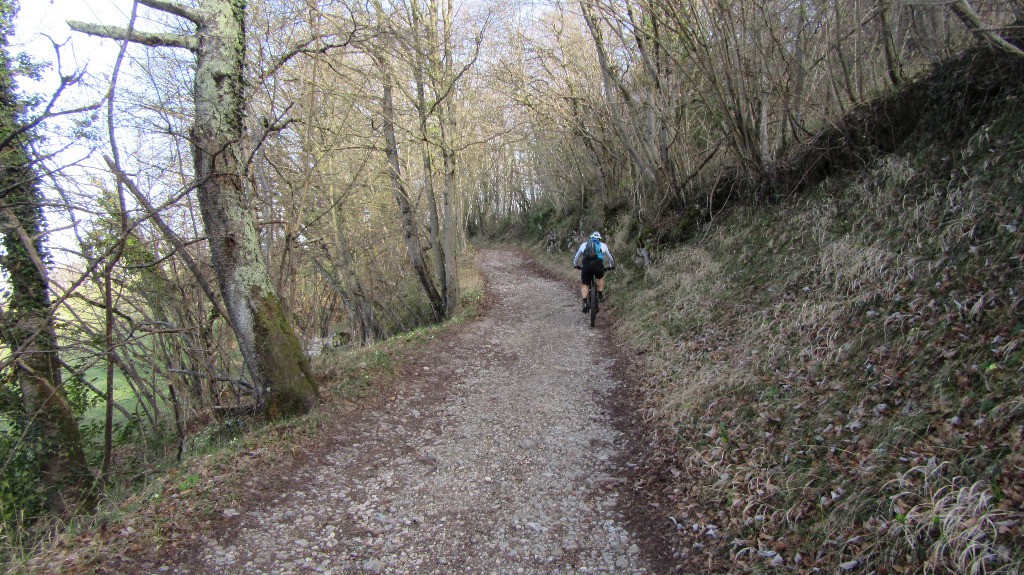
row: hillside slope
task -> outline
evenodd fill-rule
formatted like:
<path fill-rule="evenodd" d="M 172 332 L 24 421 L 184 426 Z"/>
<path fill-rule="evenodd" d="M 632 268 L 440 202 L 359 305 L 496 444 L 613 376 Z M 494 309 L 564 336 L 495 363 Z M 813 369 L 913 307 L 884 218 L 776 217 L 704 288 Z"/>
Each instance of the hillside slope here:
<path fill-rule="evenodd" d="M 625 268 L 613 281 L 623 339 L 635 342 L 647 416 L 658 438 L 663 491 L 679 531 L 678 559 L 697 558 L 724 571 L 892 573 L 1019 572 L 1024 560 L 1024 394 L 1024 273 L 1024 109 L 1021 64 L 979 52 L 947 65 L 901 93 L 858 111 L 837 131 L 822 137 L 841 153 L 806 152 L 779 171 L 782 184 L 802 173 L 800 192 L 772 206 L 729 206 L 685 243 L 658 249 L 651 269 Z M 612 230 L 613 248 L 631 250 L 625 230 Z M 873 142 L 871 134 L 897 134 L 885 147 Z M 837 156 L 836 169 L 863 165 L 857 172 L 826 168 Z"/>

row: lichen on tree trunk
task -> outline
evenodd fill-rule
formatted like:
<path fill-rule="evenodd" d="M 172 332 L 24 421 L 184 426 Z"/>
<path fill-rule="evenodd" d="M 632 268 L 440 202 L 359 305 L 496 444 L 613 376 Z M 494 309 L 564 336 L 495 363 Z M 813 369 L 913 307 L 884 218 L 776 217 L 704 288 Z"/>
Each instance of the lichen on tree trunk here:
<path fill-rule="evenodd" d="M 240 147 L 244 102 L 244 83 L 242 75 L 245 51 L 244 20 L 245 0 L 206 0 L 201 7 L 205 23 L 199 26 L 195 84 L 196 119 L 193 134 L 193 147 L 199 201 L 219 284 L 235 330 L 241 353 L 253 379 L 266 415 L 272 419 L 308 412 L 318 402 L 318 390 L 300 343 L 288 319 L 283 303 L 274 289 L 260 250 L 255 220 L 243 186 L 243 154 Z"/>

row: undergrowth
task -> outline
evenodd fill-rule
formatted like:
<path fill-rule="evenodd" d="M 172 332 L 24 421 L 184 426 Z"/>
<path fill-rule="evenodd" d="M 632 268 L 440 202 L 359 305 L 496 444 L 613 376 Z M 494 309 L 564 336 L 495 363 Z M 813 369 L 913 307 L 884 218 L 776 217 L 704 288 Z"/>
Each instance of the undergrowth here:
<path fill-rule="evenodd" d="M 661 434 L 663 467 L 674 472 L 665 493 L 674 502 L 673 519 L 686 534 L 678 556 L 707 553 L 727 560 L 732 569 L 883 573 L 1015 573 L 1024 565 L 1024 543 L 1020 524 L 1024 516 L 1024 378 L 1024 287 L 1021 261 L 1024 251 L 1024 106 L 1014 97 L 1006 97 L 1004 108 L 961 139 L 945 142 L 920 140 L 876 161 L 860 173 L 831 178 L 807 194 L 773 207 L 733 207 L 696 240 L 661 252 L 653 274 L 633 282 L 625 300 L 624 329 L 640 349 L 650 419 Z"/>

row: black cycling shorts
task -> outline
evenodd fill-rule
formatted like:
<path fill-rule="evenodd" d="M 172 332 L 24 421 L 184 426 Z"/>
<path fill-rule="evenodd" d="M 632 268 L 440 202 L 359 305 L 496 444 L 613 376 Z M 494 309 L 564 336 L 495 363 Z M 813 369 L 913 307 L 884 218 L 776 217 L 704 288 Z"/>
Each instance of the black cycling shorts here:
<path fill-rule="evenodd" d="M 581 284 L 588 285 L 593 278 L 602 279 L 605 274 L 605 270 L 602 261 L 596 261 L 592 263 L 584 263 L 581 268 Z"/>

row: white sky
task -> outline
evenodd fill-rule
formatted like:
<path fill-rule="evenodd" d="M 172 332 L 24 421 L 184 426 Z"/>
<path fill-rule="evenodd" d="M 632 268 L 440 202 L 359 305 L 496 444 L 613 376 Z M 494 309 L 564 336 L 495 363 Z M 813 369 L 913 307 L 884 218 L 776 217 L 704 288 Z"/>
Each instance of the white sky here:
<path fill-rule="evenodd" d="M 66 67 L 70 69 L 81 67 L 91 62 L 90 69 L 110 65 L 110 59 L 116 55 L 117 43 L 110 41 L 104 41 L 76 33 L 72 33 L 66 23 L 67 19 L 98 23 L 124 25 L 128 21 L 132 4 L 132 0 L 21 0 L 19 13 L 15 25 L 15 35 L 11 47 L 13 52 L 26 51 L 41 60 L 53 61 L 54 53 L 48 36 L 58 43 L 71 42 L 61 51 Z"/>

